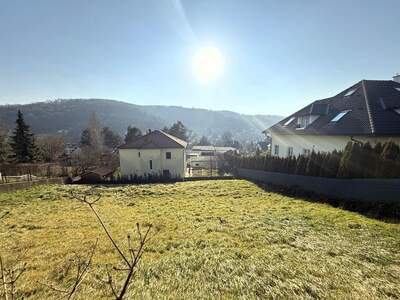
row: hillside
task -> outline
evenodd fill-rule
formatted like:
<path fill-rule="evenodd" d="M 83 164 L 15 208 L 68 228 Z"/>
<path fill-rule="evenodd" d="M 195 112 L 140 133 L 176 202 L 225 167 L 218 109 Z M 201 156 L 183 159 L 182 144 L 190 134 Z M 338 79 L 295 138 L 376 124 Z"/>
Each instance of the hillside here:
<path fill-rule="evenodd" d="M 257 140 L 263 137 L 261 131 L 279 121 L 282 117 L 265 115 L 245 115 L 229 111 L 215 111 L 203 109 L 178 107 L 174 106 L 149 106 L 137 105 L 113 100 L 93 99 L 73 99 L 42 102 L 23 105 L 0 105 L 0 123 L 9 128 L 13 128 L 17 110 L 20 109 L 24 114 L 26 120 L 36 134 L 41 134 L 63 132 L 70 139 L 76 139 L 87 124 L 90 114 L 95 111 L 103 127 L 107 126 L 123 135 L 128 125 L 136 126 L 144 130 L 149 128 L 157 129 L 170 125 L 177 120 L 181 121 L 198 136 L 205 135 L 212 137 L 217 137 L 226 131 L 231 131 L 236 139 L 242 140 Z"/>

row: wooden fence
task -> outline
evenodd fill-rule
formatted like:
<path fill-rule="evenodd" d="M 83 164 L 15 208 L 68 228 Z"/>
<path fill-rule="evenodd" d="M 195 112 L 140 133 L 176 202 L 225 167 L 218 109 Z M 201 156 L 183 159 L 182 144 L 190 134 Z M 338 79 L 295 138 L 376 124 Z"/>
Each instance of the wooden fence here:
<path fill-rule="evenodd" d="M 30 181 L 18 182 L 10 183 L 0 184 L 0 192 L 9 192 L 18 190 L 22 189 L 26 189 L 31 187 L 34 186 L 48 184 L 64 184 L 65 182 L 65 178 L 45 178 L 47 179 L 42 179 Z"/>

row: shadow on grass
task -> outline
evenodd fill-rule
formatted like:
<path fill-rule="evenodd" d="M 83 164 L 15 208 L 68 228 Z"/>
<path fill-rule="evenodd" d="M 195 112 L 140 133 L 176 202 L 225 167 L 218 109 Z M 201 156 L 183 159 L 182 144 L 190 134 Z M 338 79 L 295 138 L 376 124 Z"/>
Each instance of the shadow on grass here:
<path fill-rule="evenodd" d="M 273 192 L 300 199 L 308 202 L 329 204 L 334 207 L 358 213 L 370 218 L 376 219 L 387 223 L 398 224 L 400 223 L 400 195 L 399 198 L 399 202 L 365 201 L 350 199 L 335 199 L 315 193 L 307 191 L 294 187 L 289 188 L 261 182 L 253 181 L 260 188 L 267 192 Z"/>

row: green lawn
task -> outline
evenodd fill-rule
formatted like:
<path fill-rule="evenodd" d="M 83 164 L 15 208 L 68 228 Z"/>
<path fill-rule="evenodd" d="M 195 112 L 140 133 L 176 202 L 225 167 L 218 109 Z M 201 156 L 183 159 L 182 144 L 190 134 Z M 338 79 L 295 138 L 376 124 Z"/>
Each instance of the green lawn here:
<path fill-rule="evenodd" d="M 136 221 L 145 225 L 152 223 L 157 233 L 148 245 L 139 271 L 129 292 L 129 299 L 208 299 L 212 298 L 235 299 L 267 298 L 272 299 L 337 299 L 400 299 L 400 225 L 382 222 L 323 204 L 313 203 L 271 192 L 266 192 L 250 182 L 239 180 L 204 181 L 132 186 L 101 187 L 103 197 L 96 207 L 113 234 L 124 247 L 126 234 L 134 231 Z M 119 262 L 118 257 L 103 233 L 95 217 L 86 206 L 70 198 L 69 190 L 87 189 L 87 186 L 44 186 L 12 193 L 0 194 L 0 212 L 9 211 L 9 215 L 0 221 L 0 252 L 7 264 L 13 264 L 16 260 L 26 262 L 29 270 L 19 280 L 19 296 L 35 299 L 56 298 L 56 294 L 37 282 L 55 283 L 62 287 L 74 274 L 66 273 L 67 261 L 76 252 L 87 251 L 98 236 L 99 245 L 94 257 L 94 267 L 78 291 L 78 299 L 109 299 L 110 291 L 102 281 L 106 264 Z"/>

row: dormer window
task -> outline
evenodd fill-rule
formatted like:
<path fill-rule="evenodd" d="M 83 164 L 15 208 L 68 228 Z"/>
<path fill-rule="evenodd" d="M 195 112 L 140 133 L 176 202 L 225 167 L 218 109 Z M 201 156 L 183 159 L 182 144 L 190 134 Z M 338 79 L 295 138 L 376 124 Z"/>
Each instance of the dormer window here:
<path fill-rule="evenodd" d="M 337 122 L 342 118 L 348 113 L 352 110 L 346 110 L 344 111 L 343 111 L 336 115 L 331 121 L 332 122 Z"/>
<path fill-rule="evenodd" d="M 400 92 L 400 87 L 394 87 L 396 90 Z"/>
<path fill-rule="evenodd" d="M 351 96 L 355 93 L 357 89 L 356 88 L 354 89 L 350 89 L 349 92 L 348 90 L 344 96 L 345 97 Z"/>
<path fill-rule="evenodd" d="M 295 118 L 296 117 L 291 117 L 289 120 L 284 123 L 284 126 L 287 126 L 292 123 Z"/>
<path fill-rule="evenodd" d="M 298 117 L 297 122 L 297 128 L 295 129 L 302 130 L 300 129 L 304 129 L 307 127 L 316 120 L 319 116 L 317 115 L 305 115 L 307 116 L 302 116 Z"/>

